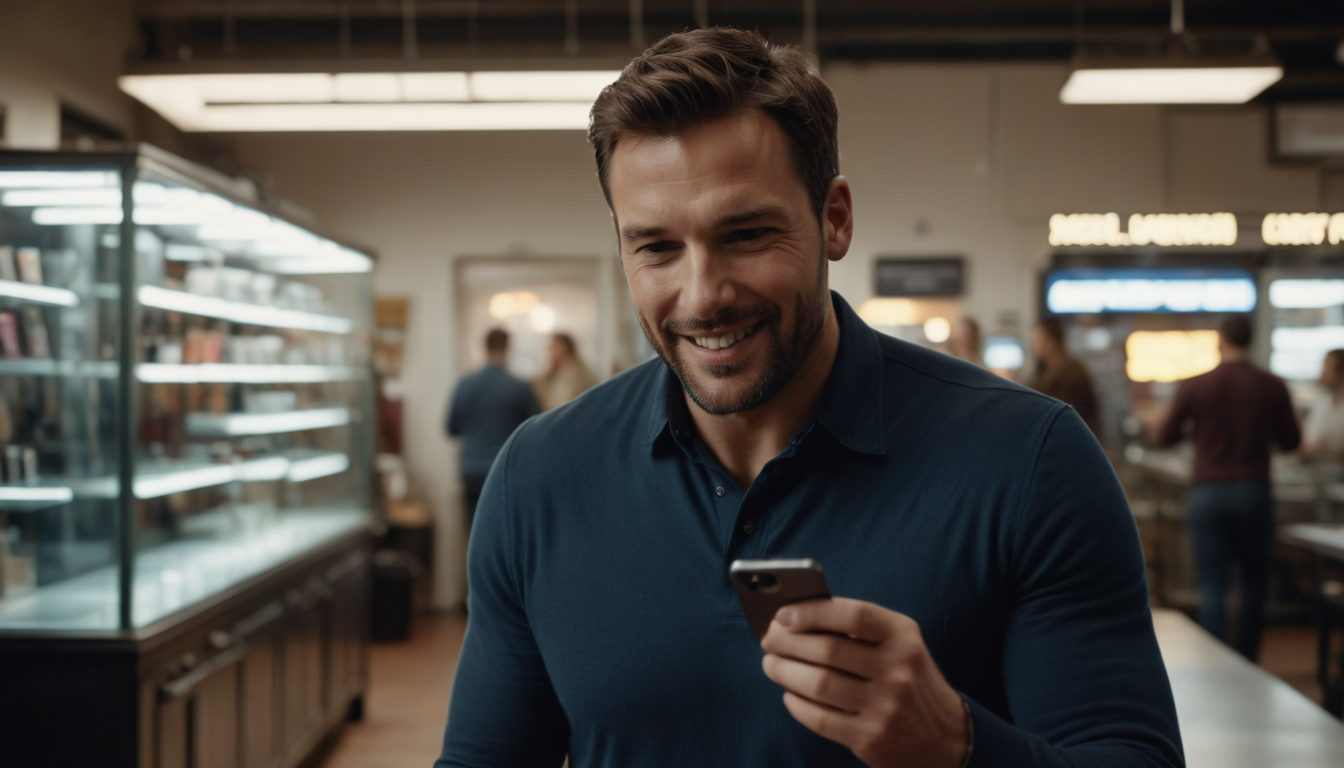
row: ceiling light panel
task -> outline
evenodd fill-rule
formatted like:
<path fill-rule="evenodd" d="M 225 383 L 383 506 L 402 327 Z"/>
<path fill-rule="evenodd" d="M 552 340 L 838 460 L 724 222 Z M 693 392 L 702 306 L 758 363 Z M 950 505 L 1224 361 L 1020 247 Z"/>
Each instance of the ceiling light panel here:
<path fill-rule="evenodd" d="M 1113 68 L 1109 69 L 1078 69 L 1073 72 L 1060 93 L 1061 102 L 1069 104 L 1244 104 L 1283 77 L 1283 69 L 1277 66 L 1250 67 Z"/>
<path fill-rule="evenodd" d="M 618 71 L 582 71 L 347 73 L 188 75 L 128 75 L 119 79 L 122 88 L 184 130 L 233 132 L 340 131 L 545 130 L 586 130 L 590 106 L 602 89 L 620 76 Z"/>

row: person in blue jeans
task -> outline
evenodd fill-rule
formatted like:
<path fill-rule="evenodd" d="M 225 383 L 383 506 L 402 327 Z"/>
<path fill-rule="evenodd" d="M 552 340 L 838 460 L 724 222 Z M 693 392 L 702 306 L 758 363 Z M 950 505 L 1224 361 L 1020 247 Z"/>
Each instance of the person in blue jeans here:
<path fill-rule="evenodd" d="M 1157 431 L 1160 444 L 1174 445 L 1185 437 L 1188 423 L 1195 450 L 1192 484 L 1188 497 L 1188 521 L 1196 562 L 1200 591 L 1200 622 L 1211 634 L 1225 640 L 1227 631 L 1226 596 L 1232 564 L 1238 567 L 1241 600 L 1233 647 L 1252 662 L 1257 658 L 1262 633 L 1269 564 L 1274 540 L 1274 502 L 1270 480 L 1270 453 L 1272 445 L 1289 452 L 1300 444 L 1300 430 L 1287 388 L 1281 380 L 1250 363 L 1247 352 L 1252 336 L 1251 322 L 1245 315 L 1232 315 L 1225 319 L 1220 330 L 1221 363 L 1212 371 L 1183 381 L 1171 409 Z"/>

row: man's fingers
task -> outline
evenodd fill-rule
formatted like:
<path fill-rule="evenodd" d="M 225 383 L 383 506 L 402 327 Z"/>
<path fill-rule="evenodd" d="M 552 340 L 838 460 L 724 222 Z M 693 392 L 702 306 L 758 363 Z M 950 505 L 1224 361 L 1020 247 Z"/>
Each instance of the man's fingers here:
<path fill-rule="evenodd" d="M 811 701 L 792 692 L 785 692 L 783 699 L 784 705 L 793 717 L 800 723 L 815 733 L 827 739 L 848 745 L 857 735 L 861 726 L 856 716 Z"/>
<path fill-rule="evenodd" d="M 871 679 L 883 670 L 883 662 L 877 645 L 834 633 L 795 633 L 773 621 L 761 644 L 762 649 L 768 653 L 842 671 L 860 678 Z"/>
<path fill-rule="evenodd" d="M 844 635 L 874 643 L 882 643 L 908 626 L 917 627 L 912 620 L 898 613 L 868 602 L 844 598 L 829 598 L 786 605 L 776 612 L 774 621 L 784 626 L 794 633 L 815 632 L 827 632 Z"/>
<path fill-rule="evenodd" d="M 861 712 L 867 704 L 869 694 L 866 681 L 843 672 L 774 655 L 768 654 L 763 657 L 762 665 L 766 676 L 787 690 L 814 702 L 848 713 Z"/>

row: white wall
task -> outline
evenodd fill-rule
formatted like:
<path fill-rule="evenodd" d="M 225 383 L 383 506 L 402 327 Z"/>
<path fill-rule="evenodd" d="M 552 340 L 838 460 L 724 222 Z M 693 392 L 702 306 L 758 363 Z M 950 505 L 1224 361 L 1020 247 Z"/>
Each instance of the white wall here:
<path fill-rule="evenodd" d="M 19 149 L 55 149 L 59 143 L 59 109 L 62 101 L 126 133 L 129 138 L 134 136 L 134 103 L 117 89 L 116 78 L 121 74 L 126 51 L 136 39 L 132 14 L 133 0 L 6 0 L 0 10 L 0 103 L 8 109 L 6 137 L 0 146 Z"/>
<path fill-rule="evenodd" d="M 825 70 L 841 106 L 841 164 L 855 191 L 857 230 L 850 256 L 832 268 L 832 285 L 856 303 L 872 296 L 873 260 L 882 255 L 963 254 L 969 262 L 968 310 L 992 327 L 1002 312 L 1015 313 L 1026 324 L 1034 318 L 1036 274 L 1048 258 L 1047 219 L 1054 212 L 1180 212 L 1310 210 L 1320 204 L 1317 170 L 1267 164 L 1266 116 L 1260 108 L 1065 107 L 1056 98 L 1067 71 L 1063 66 L 839 64 Z M 450 268 L 452 257 L 518 254 L 545 256 L 612 255 L 613 244 L 608 215 L 595 180 L 591 155 L 580 132 L 553 133 L 324 135 L 242 135 L 233 140 L 243 162 L 272 174 L 277 193 L 313 210 L 324 227 L 379 250 L 378 293 L 410 297 L 413 310 L 407 371 L 406 436 L 413 477 L 433 504 L 440 524 L 440 557 L 461 558 L 454 450 L 439 431 L 444 400 L 457 375 Z M 460 560 L 441 570 L 436 599 L 445 607 L 461 600 Z"/>
<path fill-rule="evenodd" d="M 459 375 L 452 259 L 456 257 L 506 256 L 615 257 L 611 222 L 596 182 L 589 148 L 580 132 L 264 135 L 237 137 L 236 150 L 245 163 L 273 175 L 277 193 L 313 210 L 324 228 L 377 249 L 376 293 L 410 298 L 411 313 L 405 362 L 404 449 L 417 491 L 432 504 L 437 524 L 436 602 L 445 607 L 459 604 L 466 588 L 461 563 L 464 549 L 456 448 L 442 433 L 442 417 L 449 391 Z"/>

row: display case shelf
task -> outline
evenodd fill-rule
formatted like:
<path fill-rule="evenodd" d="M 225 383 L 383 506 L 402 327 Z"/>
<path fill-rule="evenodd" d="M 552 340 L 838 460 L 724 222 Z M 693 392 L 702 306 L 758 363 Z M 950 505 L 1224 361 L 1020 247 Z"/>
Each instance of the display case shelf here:
<path fill-rule="evenodd" d="M 181 313 L 226 320 L 242 324 L 288 329 L 313 331 L 347 335 L 353 330 L 353 322 L 348 318 L 284 308 L 233 301 L 154 286 L 140 286 L 137 297 L 142 305 Z"/>
<path fill-rule="evenodd" d="M 0 376 L 60 377 L 97 378 L 111 379 L 117 377 L 118 365 L 115 361 L 75 361 L 35 358 L 0 359 Z"/>
<path fill-rule="evenodd" d="M 184 364 L 141 363 L 137 368 L 137 378 L 144 383 L 229 383 L 274 384 L 319 383 L 362 380 L 368 376 L 367 369 L 350 366 L 295 364 L 238 364 L 218 363 Z"/>
<path fill-rule="evenodd" d="M 186 420 L 186 433 L 196 437 L 230 437 L 279 434 L 337 427 L 349 424 L 351 419 L 350 409 L 343 407 L 330 407 L 275 413 L 238 413 L 222 414 L 196 413 L 188 414 Z"/>
<path fill-rule="evenodd" d="M 17 512 L 42 510 L 72 501 L 74 497 L 74 491 L 67 486 L 16 485 L 0 485 L 0 510 Z"/>
<path fill-rule="evenodd" d="M 210 595 L 209 585 L 178 602 L 146 597 L 142 580 L 167 553 L 191 551 L 203 564 L 215 555 L 235 558 L 244 533 L 253 547 L 265 544 L 268 529 L 296 531 L 287 520 L 298 510 L 349 509 L 366 520 L 369 512 L 374 395 L 371 371 L 372 256 L 286 220 L 253 197 L 250 186 L 141 145 L 128 154 L 0 152 L 0 354 L 0 445 L 6 446 L 0 495 L 0 563 L 10 563 L 13 577 L 0 573 L 0 615 L 12 608 L 29 616 L 24 628 L 56 632 L 95 625 L 124 633 Z M 103 585 L 96 612 L 71 609 L 94 593 L 62 598 L 63 588 L 87 576 Z"/>
<path fill-rule="evenodd" d="M 269 528 L 229 540 L 187 539 L 160 545 L 141 553 L 134 577 L 134 626 L 145 627 L 313 549 L 368 525 L 367 515 L 358 509 L 295 510 Z M 57 624 L 73 630 L 105 630 L 117 627 L 118 569 L 109 566 L 0 603 L 0 631 L 34 629 Z"/>
<path fill-rule="evenodd" d="M 33 304 L 64 307 L 74 307 L 79 305 L 80 301 L 78 294 L 68 289 L 24 282 L 0 279 L 0 297 L 19 300 Z"/>

